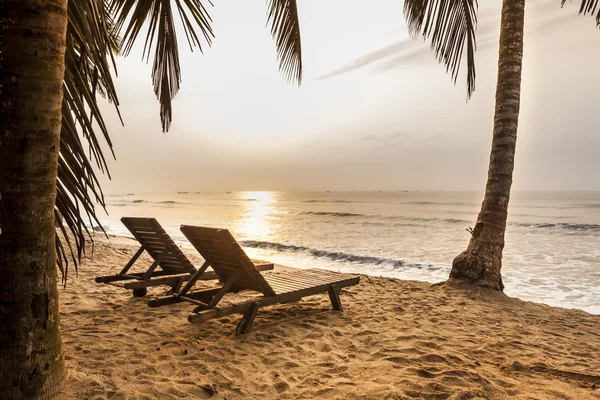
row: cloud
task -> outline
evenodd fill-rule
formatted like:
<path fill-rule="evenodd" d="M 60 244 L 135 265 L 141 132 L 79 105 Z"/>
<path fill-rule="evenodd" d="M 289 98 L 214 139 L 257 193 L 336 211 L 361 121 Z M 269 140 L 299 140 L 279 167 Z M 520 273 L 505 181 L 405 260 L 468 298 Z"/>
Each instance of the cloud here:
<path fill-rule="evenodd" d="M 378 50 L 369 53 L 355 60 L 340 68 L 326 74 L 318 78 L 320 80 L 328 79 L 348 73 L 353 71 L 373 64 L 392 56 L 414 49 L 415 45 L 425 45 L 421 42 L 417 42 L 412 39 L 406 39 L 397 42 Z"/>

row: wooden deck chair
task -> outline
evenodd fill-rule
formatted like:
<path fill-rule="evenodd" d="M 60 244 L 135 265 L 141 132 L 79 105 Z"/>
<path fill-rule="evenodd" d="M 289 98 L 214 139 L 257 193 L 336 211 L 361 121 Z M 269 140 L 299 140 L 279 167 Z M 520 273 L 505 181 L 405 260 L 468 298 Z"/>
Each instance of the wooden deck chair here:
<path fill-rule="evenodd" d="M 244 318 L 237 324 L 236 335 L 247 333 L 251 328 L 258 309 L 269 305 L 299 301 L 304 297 L 328 292 L 333 309 L 343 311 L 339 295 L 341 288 L 358 284 L 360 277 L 317 269 L 289 271 L 276 274 L 261 274 L 228 230 L 184 225 L 180 229 L 190 242 L 212 267 L 222 283 L 221 287 L 188 293 L 189 289 L 194 282 L 195 276 L 179 291 L 169 296 L 157 298 L 149 301 L 149 306 L 158 306 L 183 301 L 188 301 L 198 305 L 188 317 L 189 322 L 199 322 L 236 313 L 242 314 Z M 248 290 L 260 292 L 264 296 L 226 307 L 216 307 L 226 293 Z M 203 266 L 196 274 L 202 273 Z"/>
<path fill-rule="evenodd" d="M 141 245 L 139 249 L 120 272 L 115 275 L 97 277 L 95 281 L 99 283 L 110 283 L 120 281 L 134 281 L 123 284 L 124 288 L 133 290 L 133 297 L 143 297 L 147 292 L 147 287 L 158 286 L 170 286 L 174 292 L 178 291 L 182 284 L 190 279 L 198 270 L 183 253 L 179 247 L 164 230 L 155 218 L 142 218 L 122 217 L 121 221 Z M 145 250 L 155 260 L 145 272 L 133 273 L 129 272 L 134 264 Z M 204 273 L 196 279 L 208 280 L 217 279 L 218 275 L 211 271 L 207 272 L 203 271 Z M 273 269 L 273 263 L 257 261 L 257 267 L 261 270 Z"/>

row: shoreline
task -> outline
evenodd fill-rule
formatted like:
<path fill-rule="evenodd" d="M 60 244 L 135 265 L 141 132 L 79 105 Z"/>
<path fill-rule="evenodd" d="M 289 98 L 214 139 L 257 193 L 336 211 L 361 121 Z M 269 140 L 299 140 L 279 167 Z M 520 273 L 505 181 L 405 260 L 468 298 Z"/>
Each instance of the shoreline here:
<path fill-rule="evenodd" d="M 239 317 L 235 315 L 198 324 L 186 322 L 192 306 L 182 303 L 154 309 L 147 307 L 145 298 L 133 298 L 129 290 L 92 282 L 95 276 L 119 270 L 137 249 L 133 243 L 109 243 L 97 240 L 93 257 L 82 263 L 77 276 L 71 275 L 66 289 L 60 288 L 61 324 L 69 377 L 60 400 L 122 398 L 179 399 L 183 398 L 242 399 L 254 398 L 275 399 L 315 398 L 352 399 L 416 398 L 437 399 L 502 399 L 510 397 L 538 399 L 556 398 L 600 400 L 600 317 L 580 310 L 568 310 L 525 301 L 487 290 L 365 276 L 358 285 L 342 292 L 345 313 L 331 311 L 327 295 L 317 295 L 300 302 L 269 307 L 260 310 L 252 333 L 237 337 L 233 334 Z M 147 299 L 161 294 L 161 288 L 151 288 Z"/>
<path fill-rule="evenodd" d="M 434 284 L 445 282 L 448 278 L 450 267 L 448 267 L 448 271 L 439 281 L 434 278 L 426 280 L 418 278 L 414 279 L 395 276 L 366 268 L 356 268 L 354 263 L 348 263 L 353 267 L 348 270 L 337 268 L 332 268 L 326 264 L 320 268 L 331 270 L 335 272 L 344 272 L 372 277 L 400 279 L 401 280 L 412 280 Z M 515 287 L 510 287 L 504 291 L 510 296 L 518 298 L 524 301 L 530 301 L 535 303 L 548 305 L 548 306 L 561 308 L 567 310 L 580 310 L 595 315 L 600 315 L 600 308 L 594 306 L 592 311 L 589 306 L 583 307 L 576 307 L 571 304 L 561 305 L 559 301 L 543 301 L 543 298 L 536 298 L 530 295 L 520 296 Z M 109 243 L 138 246 L 138 242 L 132 237 L 120 234 L 108 233 L 108 240 L 101 232 L 95 231 L 98 235 L 93 239 L 104 244 Z M 190 243 L 186 241 L 177 242 L 181 248 L 185 250 L 186 254 L 194 254 L 197 252 Z M 301 267 L 287 267 L 279 263 L 275 263 L 280 269 L 299 268 Z M 262 254 L 252 258 L 262 259 L 270 257 Z M 251 252 L 256 251 L 256 248 L 250 247 L 245 250 Z"/>

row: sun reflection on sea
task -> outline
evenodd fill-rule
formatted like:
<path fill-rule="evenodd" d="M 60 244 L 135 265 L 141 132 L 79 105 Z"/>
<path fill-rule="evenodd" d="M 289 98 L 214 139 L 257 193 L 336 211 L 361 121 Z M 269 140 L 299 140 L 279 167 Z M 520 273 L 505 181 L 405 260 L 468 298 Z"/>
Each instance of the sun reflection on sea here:
<path fill-rule="evenodd" d="M 244 201 L 244 205 L 245 209 L 239 229 L 241 234 L 244 238 L 256 240 L 266 239 L 272 233 L 272 229 L 271 225 L 272 215 L 276 210 L 276 206 L 277 200 L 274 192 L 267 192 L 257 191 L 255 192 L 241 192 L 239 195 L 240 199 Z"/>

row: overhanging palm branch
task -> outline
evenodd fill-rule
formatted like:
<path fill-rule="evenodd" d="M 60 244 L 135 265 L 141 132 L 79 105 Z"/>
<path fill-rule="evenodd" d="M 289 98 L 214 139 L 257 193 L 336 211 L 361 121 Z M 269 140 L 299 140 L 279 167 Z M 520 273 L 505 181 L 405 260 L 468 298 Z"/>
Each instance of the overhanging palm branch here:
<path fill-rule="evenodd" d="M 600 0 L 582 0 L 580 8 L 579 13 L 585 15 L 589 14 L 593 16 L 595 14 L 596 23 L 597 27 L 600 27 L 600 8 L 599 6 Z M 567 0 L 561 0 L 561 6 L 564 6 L 566 4 Z"/>
<path fill-rule="evenodd" d="M 404 7 L 404 14 L 408 23 L 409 31 L 412 35 L 421 35 L 426 38 L 431 38 L 431 46 L 438 61 L 446 66 L 446 71 L 450 72 L 454 83 L 458 78 L 465 47 L 467 51 L 467 94 L 469 98 L 475 89 L 475 62 L 474 55 L 476 48 L 475 34 L 477 22 L 477 13 L 478 5 L 477 0 L 405 0 Z"/>
<path fill-rule="evenodd" d="M 108 0 L 110 13 L 114 17 L 116 29 L 120 31 L 124 29 L 122 47 L 122 54 L 129 54 L 142 29 L 148 24 L 144 42 L 143 57 L 148 60 L 155 44 L 152 74 L 152 78 L 155 94 L 160 103 L 160 114 L 163 131 L 168 131 L 172 120 L 172 100 L 179 90 L 181 79 L 181 72 L 175 20 L 173 11 L 176 10 L 183 27 L 190 49 L 197 47 L 202 51 L 202 41 L 210 46 L 214 37 L 211 25 L 212 21 L 205 4 L 213 5 L 209 0 Z M 271 32 L 276 42 L 280 70 L 287 79 L 300 83 L 302 74 L 301 44 L 298 15 L 296 0 L 269 0 L 268 20 L 271 24 Z"/>
<path fill-rule="evenodd" d="M 156 42 L 152 72 L 152 79 L 156 96 L 160 103 L 160 113 L 163 132 L 168 130 L 172 120 L 172 100 L 179 90 L 181 79 L 181 74 L 178 45 L 173 12 L 171 0 L 110 0 L 109 13 L 114 16 L 116 30 L 121 31 L 128 20 L 128 24 L 123 34 L 122 51 L 123 55 L 129 54 L 144 25 L 148 24 L 144 47 L 143 57 L 148 59 L 154 42 Z M 174 0 L 176 10 L 179 14 L 190 48 L 197 47 L 202 51 L 201 35 L 209 46 L 214 36 L 211 26 L 212 21 L 205 6 L 201 0 Z M 199 28 L 200 36 L 196 33 Z"/>
<path fill-rule="evenodd" d="M 96 101 L 96 94 L 104 96 L 117 107 L 118 103 L 109 65 L 112 60 L 112 53 L 119 45 L 112 22 L 106 15 L 104 0 L 69 1 L 68 12 L 67 43 L 65 57 L 65 74 L 63 90 L 62 125 L 58 165 L 57 194 L 55 212 L 57 224 L 64 240 L 56 239 L 58 264 L 65 280 L 68 274 L 69 254 L 75 266 L 85 250 L 86 236 L 93 241 L 89 226 L 100 224 L 96 216 L 95 204 L 105 205 L 102 192 L 93 166 L 108 174 L 108 169 L 100 141 L 105 141 L 112 153 L 112 144 L 105 124 Z M 68 250 L 63 247 L 63 242 L 68 246 Z"/>
<path fill-rule="evenodd" d="M 271 33 L 276 42 L 279 63 L 279 67 L 285 78 L 293 82 L 301 83 L 302 75 L 301 40 L 300 34 L 299 21 L 296 0 L 269 0 L 268 9 L 268 19 L 271 23 Z"/>

